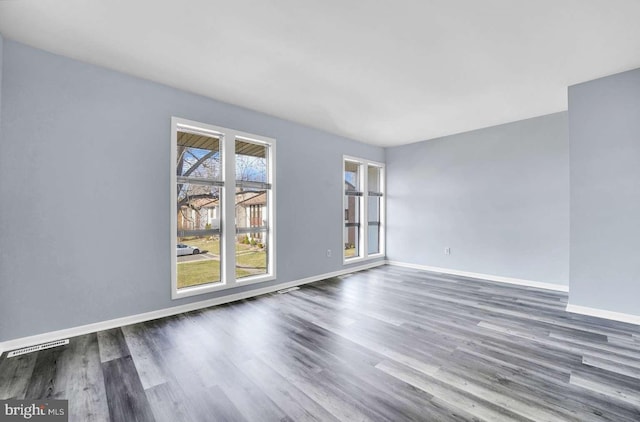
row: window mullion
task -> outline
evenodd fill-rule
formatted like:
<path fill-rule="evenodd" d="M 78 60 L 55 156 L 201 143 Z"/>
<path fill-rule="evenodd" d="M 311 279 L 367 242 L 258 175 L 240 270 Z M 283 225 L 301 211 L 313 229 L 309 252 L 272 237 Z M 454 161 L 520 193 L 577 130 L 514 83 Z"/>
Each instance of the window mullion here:
<path fill-rule="evenodd" d="M 236 228 L 235 219 L 235 195 L 236 185 L 235 180 L 236 176 L 235 171 L 235 147 L 236 133 L 232 131 L 227 131 L 223 139 L 223 170 L 225 185 L 224 184 L 223 207 L 224 211 L 223 218 L 222 236 L 223 278 L 228 286 L 236 284 L 235 269 L 236 262 L 235 251 Z"/>
<path fill-rule="evenodd" d="M 382 195 L 380 199 L 379 224 L 380 222 L 379 231 L 379 240 L 378 238 L 379 246 L 379 253 L 386 254 L 386 169 L 383 167 L 381 167 L 380 172 L 380 191 Z"/>
<path fill-rule="evenodd" d="M 361 224 L 360 228 L 361 232 L 361 257 L 366 258 L 368 254 L 368 230 L 369 232 L 368 223 L 368 167 L 366 163 L 361 163 L 361 186 L 362 194 L 361 221 L 360 219 Z"/>

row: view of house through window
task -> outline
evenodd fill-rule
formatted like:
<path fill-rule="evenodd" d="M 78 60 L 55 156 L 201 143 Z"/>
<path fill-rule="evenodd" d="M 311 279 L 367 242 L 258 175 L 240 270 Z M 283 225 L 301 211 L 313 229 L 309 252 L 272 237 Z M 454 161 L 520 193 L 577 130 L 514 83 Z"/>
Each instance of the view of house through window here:
<path fill-rule="evenodd" d="M 383 165 L 354 158 L 345 158 L 344 163 L 344 226 L 343 230 L 344 248 L 344 257 L 345 261 L 363 258 L 383 253 L 384 228 L 383 224 L 384 206 L 384 197 L 383 193 L 384 183 Z"/>
<path fill-rule="evenodd" d="M 268 272 L 268 233 L 269 229 L 268 212 L 271 185 L 268 176 L 268 167 L 269 145 L 254 143 L 249 140 L 237 139 L 235 145 L 236 191 L 235 195 L 236 245 L 235 251 L 236 257 L 236 277 L 240 278 L 258 274 L 264 274 Z"/>
<path fill-rule="evenodd" d="M 345 225 L 344 232 L 345 250 L 344 254 L 345 258 L 351 258 L 360 256 L 360 252 L 361 224 L 360 226 L 362 205 L 363 193 L 360 188 L 361 184 L 361 164 L 357 162 L 345 161 Z"/>
<path fill-rule="evenodd" d="M 221 258 L 220 235 L 220 209 L 221 187 L 223 183 L 221 169 L 220 138 L 207 134 L 188 132 L 180 129 L 177 135 L 177 160 L 176 164 L 177 186 L 177 251 L 177 288 L 181 288 L 221 282 L 220 262 Z"/>
<path fill-rule="evenodd" d="M 266 277 L 274 277 L 272 269 L 273 257 L 271 247 L 273 243 L 272 205 L 273 201 L 272 168 L 274 141 L 267 138 L 249 136 L 232 130 L 204 125 L 200 127 L 189 122 L 182 125 L 174 121 L 175 157 L 175 253 L 174 294 L 196 287 L 226 288 L 239 282 L 260 281 Z"/>

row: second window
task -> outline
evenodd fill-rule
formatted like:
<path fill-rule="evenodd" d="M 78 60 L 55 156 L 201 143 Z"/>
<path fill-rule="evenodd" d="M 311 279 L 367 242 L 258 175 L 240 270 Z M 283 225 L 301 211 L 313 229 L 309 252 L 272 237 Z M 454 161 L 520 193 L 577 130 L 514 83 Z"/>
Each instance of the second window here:
<path fill-rule="evenodd" d="M 350 157 L 345 157 L 343 166 L 344 174 L 344 195 L 343 199 L 344 217 L 343 239 L 344 243 L 344 259 L 345 263 L 357 260 L 384 255 L 384 165 L 366 160 Z"/>

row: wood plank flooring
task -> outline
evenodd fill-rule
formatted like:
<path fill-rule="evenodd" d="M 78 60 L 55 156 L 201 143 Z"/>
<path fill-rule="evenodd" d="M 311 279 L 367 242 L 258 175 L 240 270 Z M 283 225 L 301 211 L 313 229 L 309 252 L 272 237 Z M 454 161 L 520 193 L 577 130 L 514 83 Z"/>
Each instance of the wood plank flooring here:
<path fill-rule="evenodd" d="M 640 421 L 640 327 L 564 312 L 568 296 L 562 293 L 386 266 L 312 284 L 285 294 L 274 294 L 157 320 L 72 338 L 69 345 L 12 358 L 0 357 L 0 398 L 68 398 L 71 421 L 510 421 Z"/>

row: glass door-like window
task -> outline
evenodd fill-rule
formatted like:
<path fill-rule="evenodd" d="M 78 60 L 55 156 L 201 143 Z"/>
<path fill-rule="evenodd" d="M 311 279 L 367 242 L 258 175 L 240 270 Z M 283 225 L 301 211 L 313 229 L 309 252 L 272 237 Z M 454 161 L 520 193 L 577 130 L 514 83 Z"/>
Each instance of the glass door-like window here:
<path fill-rule="evenodd" d="M 377 254 L 381 252 L 382 206 L 383 202 L 382 179 L 382 167 L 371 165 L 367 165 L 368 180 L 367 219 L 368 223 L 367 232 L 368 255 Z"/>
<path fill-rule="evenodd" d="M 271 184 L 269 166 L 270 146 L 266 143 L 244 139 L 236 139 L 235 145 L 236 190 L 235 205 L 236 235 L 235 252 L 236 262 L 235 273 L 238 280 L 269 273 L 269 235 L 270 229 L 269 212 L 271 201 Z"/>
<path fill-rule="evenodd" d="M 172 118 L 171 203 L 171 236 L 172 299 L 275 279 L 275 196 L 274 179 L 275 139 L 177 118 Z"/>
<path fill-rule="evenodd" d="M 344 262 L 348 263 L 362 259 L 384 255 L 384 214 L 385 210 L 384 191 L 384 165 L 357 158 L 345 157 L 344 162 L 344 194 L 343 198 L 344 218 L 343 236 L 344 246 Z"/>
<path fill-rule="evenodd" d="M 362 249 L 361 246 L 362 233 L 361 226 L 363 205 L 362 176 L 362 164 L 352 161 L 344 161 L 344 206 L 345 210 L 344 233 L 344 258 L 348 259 L 360 257 Z"/>
<path fill-rule="evenodd" d="M 221 168 L 220 137 L 211 133 L 182 129 L 177 132 L 176 158 L 176 209 L 177 219 L 176 232 L 177 236 L 176 255 L 177 288 L 182 289 L 188 287 L 219 283 L 221 279 L 220 224 L 220 208 L 223 182 Z"/>

